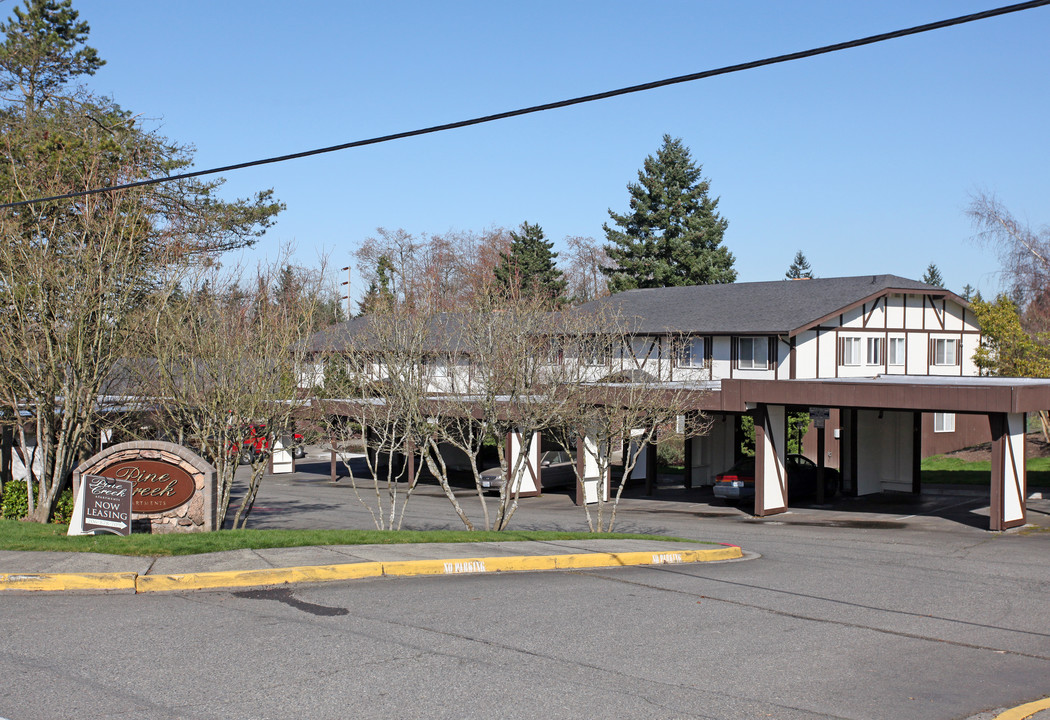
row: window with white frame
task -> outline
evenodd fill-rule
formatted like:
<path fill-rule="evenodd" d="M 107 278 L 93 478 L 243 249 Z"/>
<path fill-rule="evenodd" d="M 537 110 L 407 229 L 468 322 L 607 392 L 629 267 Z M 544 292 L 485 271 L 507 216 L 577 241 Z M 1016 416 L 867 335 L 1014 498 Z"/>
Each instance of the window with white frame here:
<path fill-rule="evenodd" d="M 857 337 L 844 337 L 842 340 L 842 365 L 851 366 L 857 366 L 861 365 L 861 338 Z"/>
<path fill-rule="evenodd" d="M 883 338 L 870 337 L 866 339 L 866 365 L 882 365 L 883 361 Z"/>
<path fill-rule="evenodd" d="M 769 361 L 769 341 L 767 337 L 740 337 L 738 341 L 738 369 L 768 369 Z"/>
<path fill-rule="evenodd" d="M 933 350 L 933 365 L 940 366 L 952 366 L 958 364 L 958 340 L 953 338 L 936 338 L 932 340 Z"/>
<path fill-rule="evenodd" d="M 892 366 L 901 366 L 905 364 L 905 338 L 901 337 L 889 338 L 889 347 L 888 364 Z"/>
<path fill-rule="evenodd" d="M 955 414 L 939 412 L 940 413 L 934 413 L 934 433 L 950 433 L 955 431 Z"/>
<path fill-rule="evenodd" d="M 688 337 L 681 340 L 678 358 L 678 365 L 681 367 L 687 367 L 698 368 L 703 366 L 705 361 L 705 339 L 702 337 Z"/>

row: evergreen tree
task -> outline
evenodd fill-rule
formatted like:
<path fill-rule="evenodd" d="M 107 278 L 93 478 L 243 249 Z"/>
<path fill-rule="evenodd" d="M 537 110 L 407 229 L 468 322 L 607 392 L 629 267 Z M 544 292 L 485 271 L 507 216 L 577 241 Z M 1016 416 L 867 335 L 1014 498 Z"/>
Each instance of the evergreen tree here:
<path fill-rule="evenodd" d="M 961 292 L 962 297 L 969 302 L 974 299 L 974 297 L 977 292 L 975 288 L 971 285 L 968 282 L 963 288 Z"/>
<path fill-rule="evenodd" d="M 931 262 L 928 266 L 922 280 L 925 284 L 943 288 L 944 286 L 944 280 L 939 270 L 935 264 Z"/>
<path fill-rule="evenodd" d="M 251 245 L 283 207 L 266 191 L 249 200 L 226 202 L 216 196 L 222 180 L 192 180 L 97 194 L 76 201 L 29 205 L 0 212 L 0 304 L 5 310 L 6 332 L 0 335 L 0 394 L 6 417 L 26 417 L 25 424 L 36 428 L 36 450 L 20 434 L 16 439 L 24 456 L 33 451 L 42 463 L 29 463 L 27 483 L 30 520 L 48 520 L 62 489 L 101 419 L 102 408 L 97 402 L 120 358 L 150 353 L 149 347 L 135 345 L 157 337 L 142 326 L 151 299 L 164 296 L 158 290 L 189 262 L 212 263 L 222 251 Z M 112 99 L 92 93 L 78 83 L 103 65 L 95 50 L 86 45 L 89 29 L 67 0 L 28 0 L 0 25 L 0 202 L 14 202 L 174 174 L 193 163 L 189 150 L 145 127 Z"/>
<path fill-rule="evenodd" d="M 547 297 L 556 305 L 563 303 L 566 284 L 563 272 L 554 265 L 558 254 L 552 250 L 553 242 L 547 240 L 540 225 L 523 222 L 518 232 L 510 232 L 511 240 L 508 252 L 501 252 L 499 262 L 494 270 L 495 282 L 508 295 L 519 294 L 525 297 Z"/>
<path fill-rule="evenodd" d="M 609 214 L 617 229 L 603 225 L 608 243 L 605 250 L 615 266 L 604 271 L 609 277 L 609 287 L 612 293 L 630 289 L 734 282 L 737 274 L 733 268 L 734 256 L 721 243 L 728 224 L 716 211 L 718 199 L 709 197 L 709 181 L 701 176 L 702 167 L 694 163 L 689 150 L 680 139 L 665 135 L 655 158 L 649 155 L 638 174 L 639 182 L 629 184 L 630 210 L 621 215 L 609 209 Z"/>
<path fill-rule="evenodd" d="M 802 250 L 798 250 L 791 265 L 786 273 L 786 279 L 800 279 L 804 278 L 809 279 L 813 278 L 811 267 Z"/>
<path fill-rule="evenodd" d="M 359 304 L 359 316 L 371 314 L 388 307 L 394 301 L 394 295 L 391 289 L 391 276 L 393 267 L 387 255 L 381 255 L 377 263 L 376 272 L 376 279 L 370 283 L 369 287 Z"/>
<path fill-rule="evenodd" d="M 25 9 L 14 7 L 12 19 L 0 24 L 0 34 L 4 35 L 0 49 L 0 91 L 8 101 L 12 101 L 9 92 L 16 90 L 21 94 L 20 101 L 30 114 L 72 79 L 82 75 L 91 75 L 106 62 L 98 56 L 95 49 L 84 44 L 90 31 L 88 22 L 78 21 L 79 13 L 71 7 L 71 0 L 26 0 Z"/>

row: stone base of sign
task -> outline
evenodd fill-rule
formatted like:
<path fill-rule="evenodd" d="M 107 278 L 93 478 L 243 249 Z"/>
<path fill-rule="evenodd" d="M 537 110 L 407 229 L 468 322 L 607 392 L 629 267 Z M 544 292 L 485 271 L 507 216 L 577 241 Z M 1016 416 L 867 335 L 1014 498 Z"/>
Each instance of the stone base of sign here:
<path fill-rule="evenodd" d="M 190 499 L 176 507 L 160 512 L 147 513 L 132 512 L 132 532 L 156 534 L 178 532 L 212 531 L 217 529 L 217 492 L 216 471 L 213 466 L 191 450 L 172 443 L 156 441 L 135 441 L 112 446 L 90 458 L 76 468 L 73 475 L 73 491 L 76 498 L 81 475 L 100 475 L 110 466 L 126 461 L 151 460 L 175 466 L 189 475 L 194 481 L 195 489 Z"/>

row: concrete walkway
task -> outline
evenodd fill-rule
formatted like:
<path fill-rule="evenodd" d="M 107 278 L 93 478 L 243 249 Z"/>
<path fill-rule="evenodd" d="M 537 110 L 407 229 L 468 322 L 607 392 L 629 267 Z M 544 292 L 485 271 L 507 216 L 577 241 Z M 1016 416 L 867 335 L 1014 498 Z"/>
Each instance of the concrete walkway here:
<path fill-rule="evenodd" d="M 372 577 L 550 570 L 722 561 L 740 559 L 746 556 L 738 546 L 659 541 L 590 539 L 586 540 L 467 543 L 443 543 L 323 546 L 229 551 L 198 555 L 153 558 L 120 556 L 93 553 L 0 551 L 0 592 L 82 591 L 135 593 L 180 590 L 257 587 L 303 582 L 319 582 Z"/>

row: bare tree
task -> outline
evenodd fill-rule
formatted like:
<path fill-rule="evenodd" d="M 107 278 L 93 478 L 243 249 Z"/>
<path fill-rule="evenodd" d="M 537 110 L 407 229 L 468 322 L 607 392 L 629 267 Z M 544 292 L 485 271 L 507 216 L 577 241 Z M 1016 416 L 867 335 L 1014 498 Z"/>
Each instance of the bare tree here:
<path fill-rule="evenodd" d="M 995 196 L 987 193 L 981 193 L 972 199 L 968 212 L 977 232 L 975 237 L 978 242 L 995 248 L 1003 266 L 1002 271 L 1011 291 L 1011 295 L 1023 308 L 1034 301 L 1042 300 L 1050 284 L 1050 227 L 1044 227 L 1037 231 L 1015 218 Z"/>
<path fill-rule="evenodd" d="M 564 383 L 558 390 L 566 397 L 562 412 L 547 432 L 568 452 L 576 454 L 575 470 L 579 484 L 593 486 L 594 514 L 589 503 L 584 504 L 587 525 L 592 532 L 612 532 L 619 504 L 624 489 L 644 450 L 659 437 L 682 432 L 688 438 L 704 434 L 710 425 L 708 419 L 694 408 L 706 392 L 701 381 L 709 377 L 706 368 L 690 369 L 688 377 L 672 378 L 673 356 L 681 339 L 673 335 L 647 336 L 637 333 L 635 321 L 598 306 L 575 314 L 578 319 L 567 336 L 574 362 L 581 370 L 575 381 Z M 612 479 L 613 456 L 622 447 L 623 451 L 619 479 Z"/>
<path fill-rule="evenodd" d="M 606 273 L 602 270 L 611 268 L 613 263 L 606 253 L 604 247 L 600 245 L 592 238 L 588 237 L 571 236 L 566 238 L 565 242 L 569 249 L 565 255 L 569 261 L 564 274 L 568 282 L 567 294 L 575 304 L 586 303 L 609 295 Z"/>
<path fill-rule="evenodd" d="M 429 427 L 423 412 L 426 354 L 430 344 L 431 315 L 388 301 L 372 315 L 349 323 L 343 336 L 321 333 L 312 349 L 328 358 L 325 392 L 328 399 L 318 401 L 326 432 L 338 449 L 347 450 L 359 437 L 362 442 L 369 478 L 356 478 L 348 453 L 340 453 L 357 499 L 369 511 L 377 530 L 401 529 L 408 502 L 417 485 L 423 464 L 414 462 L 417 449 L 425 446 Z"/>
<path fill-rule="evenodd" d="M 463 304 L 488 291 L 500 252 L 505 251 L 509 243 L 509 234 L 501 228 L 490 229 L 481 233 L 453 231 L 440 235 L 415 236 L 402 229 L 392 230 L 378 228 L 375 236 L 367 238 L 354 253 L 360 272 L 366 283 L 379 287 L 385 283 L 381 273 L 389 274 L 385 281 L 392 297 L 398 302 L 430 312 L 454 312 Z"/>
<path fill-rule="evenodd" d="M 235 474 L 245 439 L 255 439 L 256 452 L 250 453 L 251 476 L 233 521 L 233 527 L 245 527 L 261 481 L 278 441 L 286 443 L 293 434 L 294 420 L 301 412 L 300 372 L 307 366 L 308 350 L 306 343 L 323 295 L 311 286 L 325 276 L 322 270 L 302 278 L 298 292 L 279 298 L 273 294 L 278 266 L 258 269 L 251 278 L 250 291 L 240 290 L 239 275 L 221 274 L 213 269 L 203 271 L 183 292 L 163 298 L 152 319 L 152 362 L 141 363 L 139 380 L 143 395 L 151 397 L 160 425 L 200 452 L 217 468 L 220 528 L 228 513 Z"/>

